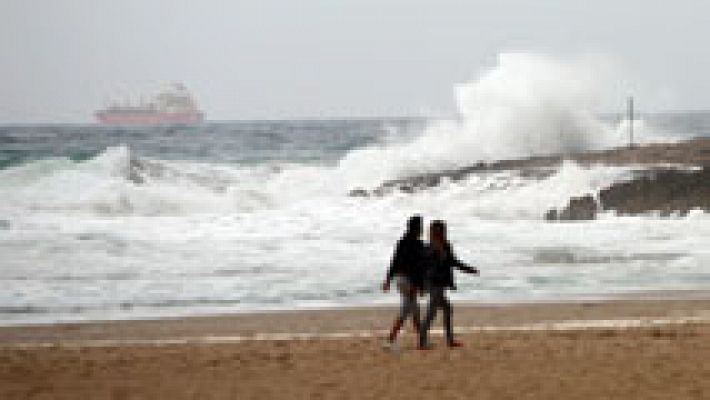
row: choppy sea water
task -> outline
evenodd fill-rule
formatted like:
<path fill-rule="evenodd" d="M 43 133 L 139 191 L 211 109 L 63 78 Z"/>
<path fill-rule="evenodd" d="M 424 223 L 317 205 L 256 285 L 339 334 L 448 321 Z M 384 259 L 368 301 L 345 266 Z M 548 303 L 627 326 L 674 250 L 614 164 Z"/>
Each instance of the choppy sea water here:
<path fill-rule="evenodd" d="M 451 239 L 459 257 L 481 268 L 481 277 L 459 276 L 454 299 L 482 302 L 505 302 L 589 299 L 661 290 L 710 289 L 710 217 L 697 211 L 685 217 L 621 217 L 606 215 L 594 222 L 546 223 L 541 216 L 550 208 L 565 204 L 569 197 L 594 191 L 630 176 L 629 169 L 565 163 L 551 176 L 539 180 L 512 171 L 478 175 L 413 194 L 395 193 L 373 198 L 349 197 L 348 191 L 414 172 L 449 168 L 444 151 L 416 147 L 435 143 L 421 138 L 438 134 L 444 127 L 430 120 L 375 120 L 236 122 L 177 127 L 105 127 L 89 125 L 0 126 L 0 324 L 169 316 L 271 309 L 290 309 L 397 302 L 396 295 L 379 292 L 394 244 L 408 215 L 417 212 L 429 219 L 442 218 L 449 222 Z M 669 136 L 682 137 L 707 134 L 710 118 L 695 114 L 679 114 L 650 121 Z M 468 153 L 451 155 L 450 159 L 485 158 Z M 447 152 L 456 152 L 456 146 L 441 146 Z"/>

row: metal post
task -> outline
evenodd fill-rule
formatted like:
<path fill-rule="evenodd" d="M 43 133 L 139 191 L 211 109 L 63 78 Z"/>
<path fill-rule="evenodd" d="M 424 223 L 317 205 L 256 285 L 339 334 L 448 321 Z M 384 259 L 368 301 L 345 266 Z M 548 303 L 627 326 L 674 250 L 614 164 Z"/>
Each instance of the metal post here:
<path fill-rule="evenodd" d="M 634 103 L 633 98 L 631 95 L 628 99 L 628 113 L 629 135 L 629 147 L 634 147 Z"/>

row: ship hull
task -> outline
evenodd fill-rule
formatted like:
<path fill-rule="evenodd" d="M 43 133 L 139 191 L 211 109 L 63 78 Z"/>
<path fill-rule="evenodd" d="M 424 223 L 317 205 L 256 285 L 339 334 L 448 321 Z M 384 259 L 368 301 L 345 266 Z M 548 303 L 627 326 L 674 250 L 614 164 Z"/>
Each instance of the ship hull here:
<path fill-rule="evenodd" d="M 186 113 L 188 112 L 178 113 L 162 113 L 158 112 L 154 113 L 122 113 L 106 112 L 99 111 L 95 115 L 98 122 L 102 124 L 111 125 L 150 125 L 173 124 L 191 124 L 198 123 L 203 121 L 203 117 L 202 113 L 196 112 Z"/>

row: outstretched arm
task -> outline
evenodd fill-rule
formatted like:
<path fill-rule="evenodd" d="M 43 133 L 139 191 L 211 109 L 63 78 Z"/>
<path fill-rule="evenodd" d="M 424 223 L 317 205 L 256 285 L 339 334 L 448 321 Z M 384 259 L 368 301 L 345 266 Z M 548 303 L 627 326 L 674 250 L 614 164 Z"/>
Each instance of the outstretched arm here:
<path fill-rule="evenodd" d="M 456 268 L 464 272 L 474 274 L 479 274 L 479 270 L 475 267 L 468 265 L 457 258 L 450 245 L 448 247 L 449 258 L 452 265 Z"/>
<path fill-rule="evenodd" d="M 477 275 L 479 274 L 479 270 L 475 267 L 467 265 L 461 265 L 456 267 L 458 268 L 458 269 L 464 272 L 473 274 Z"/>

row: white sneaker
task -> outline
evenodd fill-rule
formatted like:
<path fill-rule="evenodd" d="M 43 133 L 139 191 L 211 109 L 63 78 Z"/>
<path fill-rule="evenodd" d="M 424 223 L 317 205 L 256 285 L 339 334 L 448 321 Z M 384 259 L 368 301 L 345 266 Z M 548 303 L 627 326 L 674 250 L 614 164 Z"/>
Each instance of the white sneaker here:
<path fill-rule="evenodd" d="M 385 340 L 383 343 L 383 348 L 388 351 L 394 354 L 398 354 L 400 351 L 400 347 L 399 343 L 395 341 Z"/>

